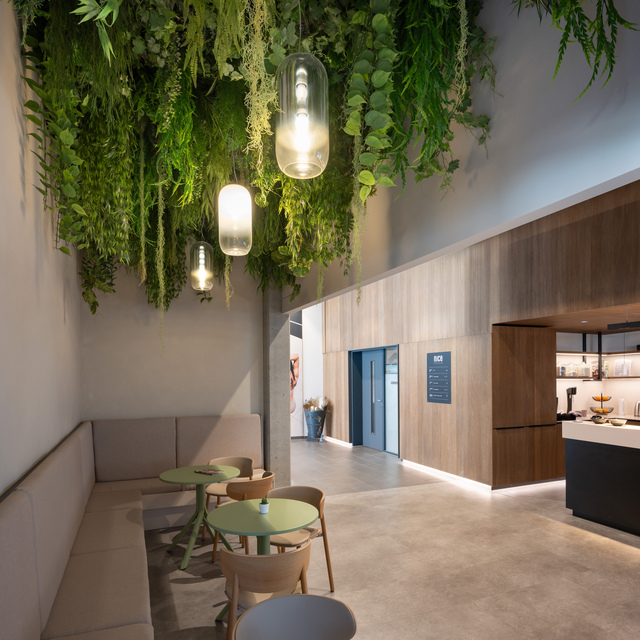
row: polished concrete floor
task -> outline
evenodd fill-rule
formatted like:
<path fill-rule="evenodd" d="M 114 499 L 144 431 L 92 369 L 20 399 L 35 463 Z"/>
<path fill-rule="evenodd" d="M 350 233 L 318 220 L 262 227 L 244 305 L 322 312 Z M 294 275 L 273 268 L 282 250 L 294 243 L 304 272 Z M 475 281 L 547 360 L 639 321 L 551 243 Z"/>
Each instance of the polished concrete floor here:
<path fill-rule="evenodd" d="M 640 636 L 640 538 L 573 517 L 565 507 L 563 481 L 491 492 L 466 484 L 447 481 L 404 467 L 392 456 L 364 448 L 349 449 L 334 444 L 295 440 L 292 444 L 292 483 L 318 486 L 327 493 L 326 516 L 336 589 L 334 596 L 352 606 L 358 623 L 357 640 L 401 639 L 406 640 L 471 640 L 586 639 L 637 640 Z M 184 546 L 167 555 L 166 544 L 175 530 L 147 532 L 153 624 L 156 640 L 189 640 L 225 638 L 226 625 L 213 622 L 225 601 L 219 565 L 210 563 L 211 543 L 196 547 L 187 571 L 178 570 Z M 329 595 L 322 541 L 315 540 L 308 577 L 310 593 Z"/>

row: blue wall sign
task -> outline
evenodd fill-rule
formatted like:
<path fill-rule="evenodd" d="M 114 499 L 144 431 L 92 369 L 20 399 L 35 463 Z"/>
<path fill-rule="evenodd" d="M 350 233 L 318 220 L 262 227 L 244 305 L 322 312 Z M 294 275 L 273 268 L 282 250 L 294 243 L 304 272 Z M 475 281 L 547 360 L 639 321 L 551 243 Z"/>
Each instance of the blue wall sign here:
<path fill-rule="evenodd" d="M 447 404 L 451 404 L 451 352 L 439 352 L 435 353 L 428 353 L 427 358 L 427 362 L 428 402 Z"/>

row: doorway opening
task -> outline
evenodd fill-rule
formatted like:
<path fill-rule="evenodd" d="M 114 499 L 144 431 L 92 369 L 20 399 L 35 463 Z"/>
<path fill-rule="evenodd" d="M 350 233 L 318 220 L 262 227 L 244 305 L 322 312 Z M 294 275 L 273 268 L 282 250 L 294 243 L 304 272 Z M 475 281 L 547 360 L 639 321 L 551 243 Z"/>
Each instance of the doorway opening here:
<path fill-rule="evenodd" d="M 365 446 L 395 455 L 399 455 L 398 370 L 398 346 L 387 347 L 350 352 L 350 432 L 352 444 Z"/>

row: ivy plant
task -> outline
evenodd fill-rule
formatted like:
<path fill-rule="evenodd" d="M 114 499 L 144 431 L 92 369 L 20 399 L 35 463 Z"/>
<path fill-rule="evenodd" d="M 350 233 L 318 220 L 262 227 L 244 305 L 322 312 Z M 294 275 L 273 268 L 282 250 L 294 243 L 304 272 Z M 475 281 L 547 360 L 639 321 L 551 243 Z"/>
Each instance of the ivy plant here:
<path fill-rule="evenodd" d="M 378 190 L 406 180 L 409 173 L 419 180 L 436 175 L 446 189 L 458 164 L 450 145 L 461 124 L 485 145 L 489 130 L 489 118 L 474 111 L 470 90 L 472 79 L 493 83 L 495 73 L 490 58 L 494 43 L 477 23 L 480 0 L 90 0 L 13 0 L 14 9 L 23 20 L 27 83 L 33 96 L 24 105 L 39 162 L 40 192 L 56 218 L 61 251 L 69 254 L 71 245 L 81 253 L 82 295 L 94 313 L 98 306 L 98 292 L 114 292 L 118 265 L 123 265 L 143 281 L 149 302 L 164 312 L 185 287 L 187 246 L 199 238 L 213 245 L 215 270 L 230 297 L 232 262 L 218 246 L 217 199 L 221 187 L 232 181 L 249 187 L 255 200 L 253 242 L 245 267 L 260 288 L 290 286 L 294 296 L 314 263 L 322 270 L 338 260 L 347 272 L 355 261 L 359 271 L 360 233 L 368 199 Z M 314 54 L 323 62 L 329 78 L 330 161 L 323 175 L 309 181 L 294 181 L 281 173 L 275 160 L 273 126 L 278 107 L 274 81 L 278 64 L 289 54 L 299 50 Z M 578 41 L 595 77 L 613 70 L 618 27 L 634 28 L 617 13 L 612 0 L 595 0 L 595 17 L 588 19 L 580 0 L 511 0 L 518 11 L 532 5 L 562 31 L 558 65 L 570 41 Z"/>

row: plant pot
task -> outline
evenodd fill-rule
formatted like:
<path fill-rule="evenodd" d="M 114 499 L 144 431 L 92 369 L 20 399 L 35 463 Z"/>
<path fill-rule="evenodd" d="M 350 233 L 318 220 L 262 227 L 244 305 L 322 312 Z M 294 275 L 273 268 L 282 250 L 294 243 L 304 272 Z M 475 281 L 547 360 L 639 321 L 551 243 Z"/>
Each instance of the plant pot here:
<path fill-rule="evenodd" d="M 265 514 L 268 513 L 269 509 L 269 504 L 267 503 L 268 504 L 259 503 L 259 509 L 261 514 Z"/>
<path fill-rule="evenodd" d="M 308 435 L 307 436 L 307 441 L 315 439 L 319 439 L 319 442 L 322 442 L 322 436 L 325 418 L 326 416 L 326 410 L 309 411 L 305 409 L 305 419 L 307 426 Z"/>

